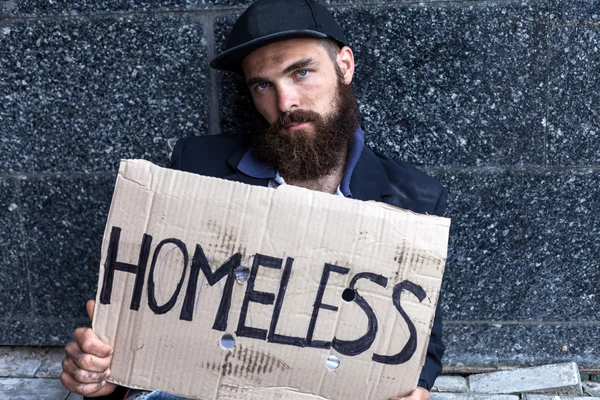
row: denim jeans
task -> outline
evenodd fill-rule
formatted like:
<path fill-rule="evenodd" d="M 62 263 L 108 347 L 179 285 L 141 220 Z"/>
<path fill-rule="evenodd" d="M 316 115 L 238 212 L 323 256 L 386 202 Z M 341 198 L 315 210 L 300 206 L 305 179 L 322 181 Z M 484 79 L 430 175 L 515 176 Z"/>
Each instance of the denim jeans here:
<path fill-rule="evenodd" d="M 132 389 L 127 395 L 126 400 L 187 400 L 189 399 L 177 396 L 167 393 L 159 391 L 155 391 L 151 392 Z"/>

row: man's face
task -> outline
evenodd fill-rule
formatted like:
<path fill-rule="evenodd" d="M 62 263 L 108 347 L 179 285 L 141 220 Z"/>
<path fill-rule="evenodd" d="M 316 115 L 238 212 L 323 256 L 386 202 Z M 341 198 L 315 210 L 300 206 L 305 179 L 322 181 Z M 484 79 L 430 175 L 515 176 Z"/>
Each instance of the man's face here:
<path fill-rule="evenodd" d="M 323 119 L 334 111 L 336 94 L 339 78 L 333 61 L 323 46 L 315 39 L 304 38 L 280 41 L 264 46 L 253 52 L 244 59 L 242 66 L 256 109 L 269 124 L 275 124 L 284 114 L 300 110 L 318 113 Z M 282 133 L 307 135 L 311 136 L 315 134 L 315 127 L 313 122 L 298 122 L 288 121 Z"/>
<path fill-rule="evenodd" d="M 349 145 L 354 139 L 354 132 L 357 126 L 358 111 L 350 83 L 353 71 L 353 59 L 351 50 L 346 47 L 339 51 L 335 62 L 323 44 L 314 39 L 294 39 L 275 43 L 264 47 L 250 54 L 243 62 L 243 68 L 258 114 L 250 135 L 250 142 L 256 158 L 277 168 L 286 180 L 297 181 L 318 179 L 330 173 L 344 161 Z"/>

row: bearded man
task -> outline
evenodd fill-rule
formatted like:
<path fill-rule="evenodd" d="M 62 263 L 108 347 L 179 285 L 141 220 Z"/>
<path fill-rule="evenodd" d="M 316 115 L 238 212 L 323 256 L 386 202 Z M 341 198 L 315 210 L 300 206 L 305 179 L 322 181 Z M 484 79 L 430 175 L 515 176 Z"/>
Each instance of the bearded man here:
<path fill-rule="evenodd" d="M 327 9 L 313 0 L 258 0 L 247 9 L 235 23 L 227 43 L 227 49 L 210 63 L 213 68 L 232 71 L 244 77 L 255 107 L 255 122 L 250 134 L 242 136 L 211 136 L 187 138 L 178 141 L 172 155 L 172 167 L 180 170 L 268 187 L 290 184 L 352 198 L 384 202 L 416 212 L 441 215 L 445 209 L 446 191 L 438 182 L 405 163 L 392 161 L 374 153 L 364 145 L 364 134 L 358 123 L 359 112 L 351 84 L 354 72 L 354 56 L 341 29 Z M 91 397 L 110 399 L 178 399 L 163 392 L 143 393 L 126 389 L 104 381 L 110 374 L 111 347 L 99 340 L 90 328 L 80 328 L 74 332 L 74 341 L 67 345 L 61 380 L 69 390 Z M 425 362 L 417 387 L 405 400 L 429 400 L 429 391 L 442 368 L 441 360 L 443 353 L 441 313 L 438 305 Z M 93 313 L 94 301 L 89 301 L 87 307 L 90 318 Z"/>

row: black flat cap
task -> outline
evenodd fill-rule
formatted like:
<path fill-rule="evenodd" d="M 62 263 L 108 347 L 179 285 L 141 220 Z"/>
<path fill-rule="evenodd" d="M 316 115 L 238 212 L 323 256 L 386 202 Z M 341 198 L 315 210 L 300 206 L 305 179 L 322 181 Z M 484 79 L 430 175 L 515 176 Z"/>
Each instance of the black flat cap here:
<path fill-rule="evenodd" d="M 210 66 L 216 69 L 233 71 L 243 76 L 241 63 L 245 57 L 255 50 L 268 44 L 286 39 L 312 37 L 317 38 L 332 38 L 342 46 L 347 45 L 347 40 L 332 14 L 321 4 L 314 0 L 258 0 L 248 7 L 235 23 L 226 44 L 226 50 L 217 56 L 211 61 Z"/>

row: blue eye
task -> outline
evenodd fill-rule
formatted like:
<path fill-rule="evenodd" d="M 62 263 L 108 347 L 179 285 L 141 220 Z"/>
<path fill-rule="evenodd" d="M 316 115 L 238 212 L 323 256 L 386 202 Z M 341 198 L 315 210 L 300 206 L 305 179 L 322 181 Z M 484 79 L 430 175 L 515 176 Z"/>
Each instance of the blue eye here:
<path fill-rule="evenodd" d="M 257 88 L 262 89 L 266 89 L 268 87 L 268 83 L 267 82 L 263 82 L 259 84 L 258 83 Z"/>
<path fill-rule="evenodd" d="M 309 71 L 307 70 L 300 70 L 297 72 L 299 76 L 304 77 L 308 75 Z"/>

